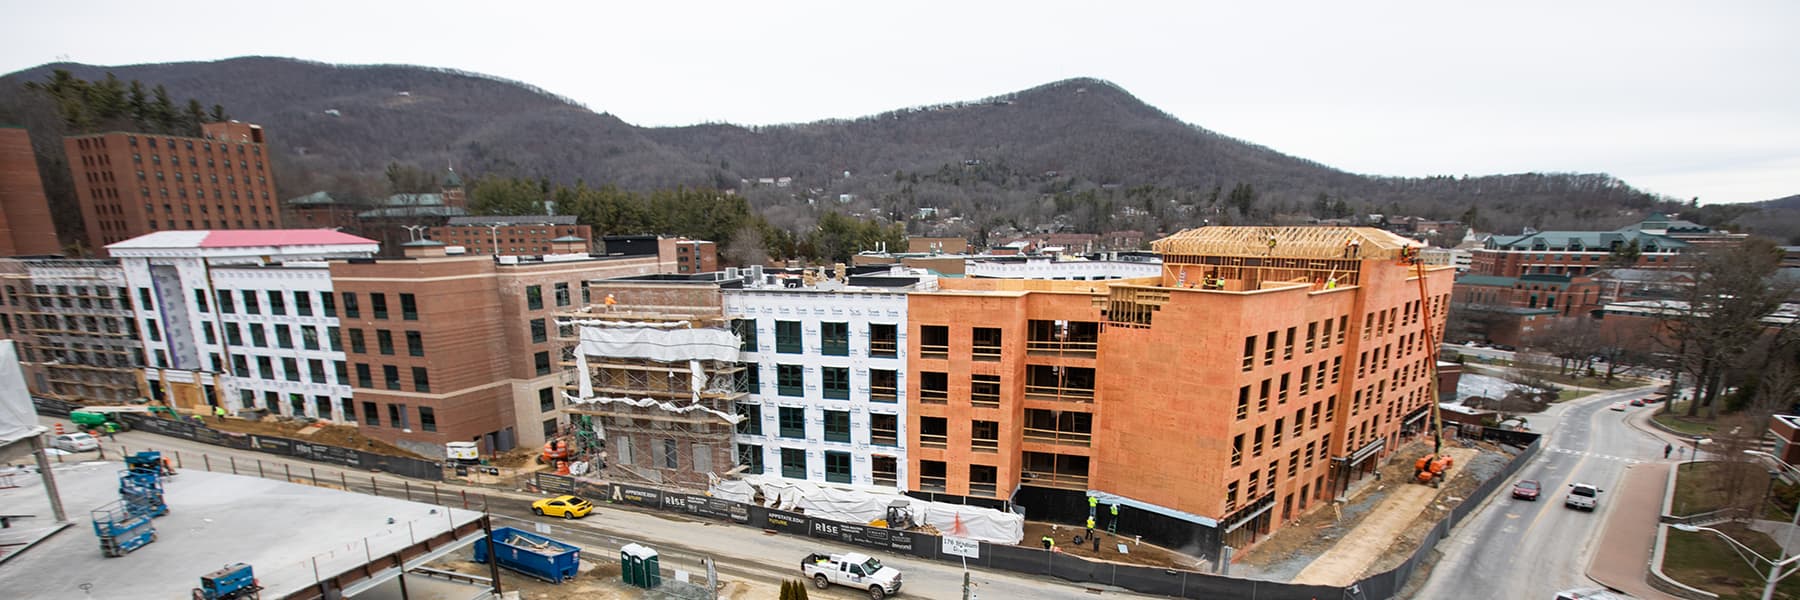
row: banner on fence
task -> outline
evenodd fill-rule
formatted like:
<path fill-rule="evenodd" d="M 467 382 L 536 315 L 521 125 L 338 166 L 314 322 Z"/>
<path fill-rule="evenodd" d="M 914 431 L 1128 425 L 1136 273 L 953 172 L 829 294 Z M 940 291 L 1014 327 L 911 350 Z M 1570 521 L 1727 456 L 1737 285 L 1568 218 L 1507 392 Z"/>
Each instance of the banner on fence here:
<path fill-rule="evenodd" d="M 552 494 L 566 494 L 573 495 L 575 491 L 575 484 L 572 477 L 540 472 L 535 474 L 535 483 L 544 492 Z"/>

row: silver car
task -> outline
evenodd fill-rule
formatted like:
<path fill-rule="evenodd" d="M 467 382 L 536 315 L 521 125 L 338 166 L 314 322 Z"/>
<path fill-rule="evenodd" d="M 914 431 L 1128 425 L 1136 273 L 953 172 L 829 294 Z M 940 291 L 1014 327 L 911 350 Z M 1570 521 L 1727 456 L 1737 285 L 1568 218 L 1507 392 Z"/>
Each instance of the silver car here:
<path fill-rule="evenodd" d="M 93 451 L 99 449 L 100 445 L 96 438 L 86 433 L 71 433 L 53 436 L 52 447 L 68 452 L 80 452 Z"/>

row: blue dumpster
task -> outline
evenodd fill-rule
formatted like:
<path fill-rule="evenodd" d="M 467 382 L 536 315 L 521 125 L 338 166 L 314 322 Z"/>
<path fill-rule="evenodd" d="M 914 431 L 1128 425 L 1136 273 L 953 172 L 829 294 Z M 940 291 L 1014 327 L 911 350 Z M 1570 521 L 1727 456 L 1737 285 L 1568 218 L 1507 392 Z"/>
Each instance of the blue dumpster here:
<path fill-rule="evenodd" d="M 579 567 L 579 548 L 575 546 L 533 533 L 510 527 L 500 527 L 492 530 L 493 555 L 499 566 L 552 583 L 560 583 L 577 575 Z M 488 542 L 476 542 L 474 560 L 480 563 L 486 563 L 489 557 Z"/>

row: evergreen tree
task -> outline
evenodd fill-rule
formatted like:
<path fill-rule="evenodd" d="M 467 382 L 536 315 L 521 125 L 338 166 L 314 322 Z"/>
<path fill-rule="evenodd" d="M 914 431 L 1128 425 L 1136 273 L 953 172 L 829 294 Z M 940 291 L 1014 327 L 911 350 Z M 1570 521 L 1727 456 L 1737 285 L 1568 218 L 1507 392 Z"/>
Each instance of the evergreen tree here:
<path fill-rule="evenodd" d="M 176 132 L 178 121 L 177 110 L 165 87 L 159 84 L 152 90 L 154 101 L 150 108 L 151 113 L 148 125 L 156 131 L 162 133 L 171 134 Z"/>

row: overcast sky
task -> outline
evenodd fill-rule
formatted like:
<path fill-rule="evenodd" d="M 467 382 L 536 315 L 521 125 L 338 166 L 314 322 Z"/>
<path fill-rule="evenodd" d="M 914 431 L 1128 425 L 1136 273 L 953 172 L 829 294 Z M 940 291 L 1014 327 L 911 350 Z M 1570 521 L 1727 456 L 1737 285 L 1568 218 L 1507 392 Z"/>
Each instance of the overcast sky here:
<path fill-rule="evenodd" d="M 107 65 L 271 55 L 340 63 L 407 63 L 477 71 L 530 83 L 643 126 L 711 121 L 764 124 L 866 115 L 900 107 L 985 97 L 1080 75 L 1106 79 L 1189 123 L 1345 170 L 1382 175 L 1486 174 L 1531 171 L 1609 172 L 1646 191 L 1711 203 L 1764 200 L 1800 193 L 1800 3 L 1792 0 L 1699 2 L 1510 0 L 1473 8 L 1459 2 L 931 2 L 434 2 L 0 1 L 0 71 L 8 72 L 60 59 Z"/>

